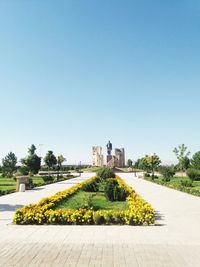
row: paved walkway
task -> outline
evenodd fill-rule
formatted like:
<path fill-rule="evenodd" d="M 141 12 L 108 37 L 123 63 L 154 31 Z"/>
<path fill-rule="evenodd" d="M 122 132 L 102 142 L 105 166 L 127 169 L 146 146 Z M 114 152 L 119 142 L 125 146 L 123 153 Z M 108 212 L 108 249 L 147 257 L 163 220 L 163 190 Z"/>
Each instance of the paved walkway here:
<path fill-rule="evenodd" d="M 108 267 L 113 266 L 162 267 L 196 267 L 200 265 L 200 199 L 180 192 L 157 185 L 135 177 L 131 174 L 119 174 L 122 178 L 135 188 L 137 192 L 145 198 L 157 211 L 157 226 L 146 227 L 124 226 L 16 226 L 10 224 L 13 211 L 16 207 L 25 204 L 32 202 L 37 202 L 41 197 L 49 195 L 70 186 L 79 180 L 79 178 L 56 184 L 46 186 L 42 189 L 35 192 L 18 193 L 6 196 L 0 198 L 0 266 L 84 266 L 97 266 Z M 92 176 L 91 174 L 86 174 L 82 179 Z"/>
<path fill-rule="evenodd" d="M 90 177 L 94 176 L 94 173 L 84 173 L 79 177 L 68 180 L 56 183 L 39 187 L 32 189 L 34 190 L 29 190 L 25 192 L 20 192 L 7 195 L 3 196 L 0 197 L 0 226 L 12 223 L 12 220 L 15 210 L 19 208 L 32 203 L 36 203 L 41 199 L 45 197 L 53 195 L 58 192 L 70 187 Z"/>

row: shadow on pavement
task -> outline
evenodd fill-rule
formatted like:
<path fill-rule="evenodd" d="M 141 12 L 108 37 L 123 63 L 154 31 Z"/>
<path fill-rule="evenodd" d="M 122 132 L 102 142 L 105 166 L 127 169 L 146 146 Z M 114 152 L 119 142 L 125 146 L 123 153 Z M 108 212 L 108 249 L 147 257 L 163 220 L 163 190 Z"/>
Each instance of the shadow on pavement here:
<path fill-rule="evenodd" d="M 156 211 L 155 214 L 155 226 L 165 226 L 167 225 L 161 222 L 164 220 L 164 215 L 162 214 L 158 211 Z"/>
<path fill-rule="evenodd" d="M 14 205 L 4 204 L 0 204 L 0 212 L 9 211 L 14 211 L 18 209 L 18 208 L 22 208 L 24 206 L 22 205 Z"/>

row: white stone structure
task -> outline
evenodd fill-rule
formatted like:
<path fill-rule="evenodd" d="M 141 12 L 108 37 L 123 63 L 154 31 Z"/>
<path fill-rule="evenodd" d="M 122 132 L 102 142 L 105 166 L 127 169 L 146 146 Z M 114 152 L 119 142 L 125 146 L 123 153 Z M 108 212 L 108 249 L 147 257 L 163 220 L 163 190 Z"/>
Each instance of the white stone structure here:
<path fill-rule="evenodd" d="M 116 167 L 124 167 L 125 165 L 125 152 L 124 148 L 119 148 L 121 149 L 117 148 L 115 150 L 115 156 L 118 160 L 118 166 Z"/>
<path fill-rule="evenodd" d="M 102 152 L 102 147 L 98 146 L 93 146 L 92 149 L 92 166 L 101 167 L 105 164 L 104 163 Z"/>

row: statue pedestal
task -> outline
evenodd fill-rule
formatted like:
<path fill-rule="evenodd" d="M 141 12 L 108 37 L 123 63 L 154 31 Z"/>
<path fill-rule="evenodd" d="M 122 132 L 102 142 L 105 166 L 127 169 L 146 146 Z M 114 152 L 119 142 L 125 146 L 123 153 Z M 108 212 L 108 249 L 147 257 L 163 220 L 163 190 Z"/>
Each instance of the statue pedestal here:
<path fill-rule="evenodd" d="M 111 155 L 107 155 L 107 165 L 109 161 L 110 163 L 110 160 L 114 157 Z"/>
<path fill-rule="evenodd" d="M 20 190 L 20 185 L 22 184 L 26 185 L 25 186 L 27 190 L 29 186 L 29 176 L 20 176 L 16 177 L 16 192 L 19 192 Z"/>

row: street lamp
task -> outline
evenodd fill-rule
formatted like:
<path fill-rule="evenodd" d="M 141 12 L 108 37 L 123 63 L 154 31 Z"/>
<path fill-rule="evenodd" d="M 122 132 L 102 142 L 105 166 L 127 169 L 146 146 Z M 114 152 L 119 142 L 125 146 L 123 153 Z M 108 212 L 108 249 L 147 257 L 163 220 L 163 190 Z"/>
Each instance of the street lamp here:
<path fill-rule="evenodd" d="M 151 153 L 150 157 L 151 155 L 151 165 L 152 175 L 152 179 L 154 179 L 154 159 L 155 153 Z"/>
<path fill-rule="evenodd" d="M 81 160 L 80 163 L 79 168 L 80 178 L 81 176 Z"/>

